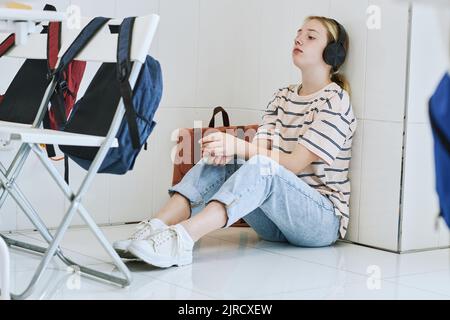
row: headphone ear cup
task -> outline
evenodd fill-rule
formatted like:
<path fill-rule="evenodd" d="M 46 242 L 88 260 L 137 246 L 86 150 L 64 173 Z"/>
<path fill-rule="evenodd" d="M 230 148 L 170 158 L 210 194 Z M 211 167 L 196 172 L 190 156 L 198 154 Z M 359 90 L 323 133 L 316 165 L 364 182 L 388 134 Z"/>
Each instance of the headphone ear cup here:
<path fill-rule="evenodd" d="M 337 68 L 344 63 L 346 55 L 345 49 L 342 45 L 342 44 L 337 42 L 333 42 L 333 43 L 328 44 L 323 53 L 323 58 L 326 63 L 334 68 Z"/>

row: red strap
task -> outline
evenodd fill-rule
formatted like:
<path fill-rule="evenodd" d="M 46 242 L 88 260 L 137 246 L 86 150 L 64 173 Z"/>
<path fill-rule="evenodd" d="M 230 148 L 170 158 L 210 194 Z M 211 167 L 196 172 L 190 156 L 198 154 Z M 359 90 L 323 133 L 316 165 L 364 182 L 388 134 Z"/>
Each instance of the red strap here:
<path fill-rule="evenodd" d="M 58 59 L 58 55 L 60 48 L 61 38 L 60 40 L 61 32 L 61 23 L 59 22 L 50 22 L 48 28 L 47 52 L 48 61 L 48 65 L 50 70 L 54 70 L 56 66 Z"/>
<path fill-rule="evenodd" d="M 4 55 L 14 46 L 15 42 L 15 34 L 10 34 L 0 45 L 0 57 L 2 57 Z"/>
<path fill-rule="evenodd" d="M 1 104 L 4 98 L 4 95 L 0 95 L 0 104 Z"/>

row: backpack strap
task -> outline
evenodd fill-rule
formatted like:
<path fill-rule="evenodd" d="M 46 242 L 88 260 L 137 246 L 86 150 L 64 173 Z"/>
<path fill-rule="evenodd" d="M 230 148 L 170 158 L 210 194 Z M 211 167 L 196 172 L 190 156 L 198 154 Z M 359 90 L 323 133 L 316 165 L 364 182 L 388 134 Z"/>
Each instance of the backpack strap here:
<path fill-rule="evenodd" d="M 4 41 L 0 43 L 0 58 L 4 55 L 14 46 L 15 42 L 15 34 L 10 34 Z M 2 95 L 0 95 L 0 105 L 5 97 Z"/>
<path fill-rule="evenodd" d="M 47 58 L 48 74 L 51 74 L 54 70 L 56 66 L 58 60 L 58 56 L 61 46 L 61 22 L 49 22 L 48 26 L 44 26 L 43 33 L 47 33 Z M 48 157 L 51 158 L 56 156 L 54 145 L 46 144 L 45 146 Z M 50 123 L 49 114 L 50 113 L 46 112 L 44 118 L 44 128 L 51 128 Z M 44 6 L 44 11 L 56 11 L 56 8 L 53 6 L 48 4 Z"/>
<path fill-rule="evenodd" d="M 47 35 L 47 58 L 49 73 L 53 72 L 56 66 L 58 59 L 58 54 L 61 47 L 61 22 L 49 22 L 49 23 L 46 29 Z M 56 11 L 56 8 L 53 6 L 48 4 L 44 6 L 44 11 Z"/>
<path fill-rule="evenodd" d="M 223 107 L 219 106 L 218 106 L 214 108 L 212 117 L 209 123 L 209 126 L 207 127 L 214 128 L 215 126 L 215 115 L 221 112 L 222 114 L 222 119 L 223 125 L 224 127 L 228 127 L 230 126 L 230 122 L 228 114 Z"/>
<path fill-rule="evenodd" d="M 65 79 L 65 71 L 69 65 L 75 58 L 88 44 L 98 32 L 111 18 L 100 17 L 96 17 L 87 24 L 61 58 L 58 66 L 56 70 L 49 75 L 54 76 L 57 82 L 55 93 L 52 98 L 52 107 L 54 111 L 56 120 L 59 126 L 63 127 L 66 122 L 64 95 L 67 91 L 67 82 Z"/>
<path fill-rule="evenodd" d="M 138 150 L 140 146 L 140 139 L 136 120 L 137 120 L 136 112 L 133 103 L 133 96 L 132 89 L 129 82 L 129 78 L 131 71 L 131 66 L 130 55 L 134 22 L 136 18 L 134 17 L 124 19 L 120 27 L 117 51 L 117 77 L 126 112 L 125 114 L 129 130 L 133 148 Z"/>
<path fill-rule="evenodd" d="M 61 47 L 61 22 L 52 22 L 50 21 L 48 25 L 43 27 L 42 33 L 47 34 L 47 65 L 48 71 L 47 78 L 50 79 L 50 75 L 54 72 L 58 59 L 58 55 Z M 55 151 L 53 145 L 46 145 L 47 153 L 49 157 L 55 157 Z M 44 128 L 50 128 L 50 124 L 49 115 L 47 111 L 44 118 Z M 43 10 L 46 11 L 57 11 L 53 5 L 46 4 Z M 55 115 L 58 119 L 62 119 L 63 115 L 59 111 L 55 111 Z"/>
<path fill-rule="evenodd" d="M 56 70 L 54 74 L 61 75 L 65 71 L 68 66 L 75 58 L 89 43 L 92 39 L 98 32 L 110 19 L 105 17 L 96 17 L 87 24 L 80 33 L 61 58 L 60 64 Z"/>
<path fill-rule="evenodd" d="M 11 34 L 1 43 L 0 44 L 0 57 L 1 57 L 7 53 L 13 47 L 15 43 L 15 34 Z"/>

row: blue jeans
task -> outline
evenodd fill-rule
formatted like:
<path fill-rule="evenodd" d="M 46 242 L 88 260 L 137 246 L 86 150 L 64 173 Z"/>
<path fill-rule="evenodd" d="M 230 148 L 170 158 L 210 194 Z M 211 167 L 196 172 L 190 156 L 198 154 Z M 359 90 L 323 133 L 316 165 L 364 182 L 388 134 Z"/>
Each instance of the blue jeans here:
<path fill-rule="evenodd" d="M 334 206 L 330 200 L 308 185 L 293 173 L 269 157 L 258 155 L 246 161 L 242 159 L 237 159 L 224 166 L 217 166 L 208 164 L 202 159 L 194 166 L 188 172 L 179 183 L 168 189 L 170 197 L 176 192 L 188 199 L 191 209 L 191 215 L 198 213 L 210 202 L 214 200 L 220 202 L 225 206 L 228 218 L 225 229 L 241 218 L 251 226 L 262 239 L 269 241 L 288 242 L 296 246 L 309 247 L 318 247 L 327 246 L 335 243 L 339 236 L 338 232 L 340 219 L 334 212 Z"/>

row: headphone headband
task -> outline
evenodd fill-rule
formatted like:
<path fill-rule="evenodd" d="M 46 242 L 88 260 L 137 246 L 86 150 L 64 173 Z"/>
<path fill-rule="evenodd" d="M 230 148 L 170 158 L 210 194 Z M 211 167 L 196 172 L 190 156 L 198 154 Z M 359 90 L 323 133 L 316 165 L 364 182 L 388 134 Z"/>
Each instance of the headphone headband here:
<path fill-rule="evenodd" d="M 336 24 L 336 25 L 338 29 L 337 41 L 335 42 L 342 43 L 340 44 L 344 45 L 346 37 L 346 32 L 344 28 L 339 22 L 334 19 L 331 20 Z"/>

